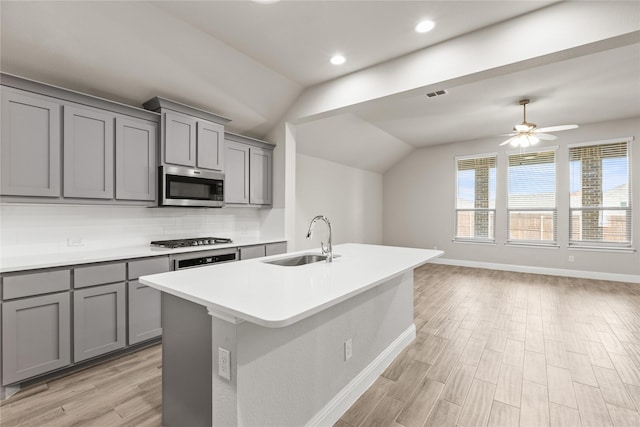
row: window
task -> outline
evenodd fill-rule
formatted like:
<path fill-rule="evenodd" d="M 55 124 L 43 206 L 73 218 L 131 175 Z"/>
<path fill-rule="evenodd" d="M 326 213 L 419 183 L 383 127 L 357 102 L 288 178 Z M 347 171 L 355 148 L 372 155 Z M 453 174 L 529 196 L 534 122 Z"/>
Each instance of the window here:
<path fill-rule="evenodd" d="M 625 140 L 607 141 L 569 147 L 570 171 L 570 246 L 619 246 L 628 247 L 631 243 L 631 195 L 629 157 L 630 139 Z"/>
<path fill-rule="evenodd" d="M 555 149 L 546 151 L 508 154 L 508 241 L 512 243 L 555 244 L 557 240 L 556 178 Z"/>
<path fill-rule="evenodd" d="M 480 241 L 495 241 L 495 207 L 496 185 L 496 154 L 471 157 L 456 157 L 457 192 L 456 203 L 456 225 L 455 240 Z"/>

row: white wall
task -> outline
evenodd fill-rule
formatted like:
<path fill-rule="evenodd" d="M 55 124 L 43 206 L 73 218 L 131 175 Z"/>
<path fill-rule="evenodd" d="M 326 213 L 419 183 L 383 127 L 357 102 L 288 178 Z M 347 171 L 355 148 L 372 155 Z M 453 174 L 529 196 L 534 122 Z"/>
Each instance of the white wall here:
<path fill-rule="evenodd" d="M 568 155 L 567 144 L 593 141 L 630 136 L 636 137 L 632 147 L 632 201 L 636 207 L 633 216 L 633 246 L 640 250 L 640 118 L 629 119 L 582 126 L 577 130 L 558 133 L 559 139 L 539 146 L 558 146 L 557 162 L 558 198 L 558 239 L 561 249 L 505 246 L 506 230 L 505 183 L 498 178 L 496 224 L 496 245 L 488 245 L 453 243 L 455 220 L 454 212 L 455 184 L 455 156 L 498 152 L 498 177 L 505 167 L 508 148 L 498 146 L 500 139 L 477 140 L 437 146 L 416 150 L 384 174 L 384 244 L 413 247 L 432 248 L 436 246 L 445 252 L 444 258 L 453 260 L 572 270 L 630 275 L 640 275 L 640 253 L 620 253 L 567 249 L 568 237 Z M 575 257 L 575 262 L 567 262 L 570 255 Z"/>
<path fill-rule="evenodd" d="M 80 206 L 9 204 L 1 204 L 0 209 L 0 247 L 3 257 L 44 254 L 71 251 L 87 251 L 129 246 L 146 245 L 152 240 L 203 236 L 230 237 L 234 239 L 276 238 L 275 233 L 268 230 L 281 226 L 283 210 L 275 209 L 229 208 L 217 209 L 122 207 L 118 206 Z M 67 247 L 67 238 L 84 239 L 84 247 Z M 261 227 L 266 231 L 261 234 Z"/>
<path fill-rule="evenodd" d="M 295 220 L 295 236 L 288 236 L 295 246 L 295 250 L 302 250 L 312 248 L 319 248 L 320 241 L 326 242 L 327 231 L 323 224 L 316 224 L 313 239 L 306 240 L 306 235 L 310 222 L 314 216 L 321 214 L 327 216 L 331 222 L 333 231 L 333 244 L 351 242 L 377 244 L 382 244 L 382 204 L 383 180 L 380 174 L 350 167 L 298 153 L 296 157 Z"/>

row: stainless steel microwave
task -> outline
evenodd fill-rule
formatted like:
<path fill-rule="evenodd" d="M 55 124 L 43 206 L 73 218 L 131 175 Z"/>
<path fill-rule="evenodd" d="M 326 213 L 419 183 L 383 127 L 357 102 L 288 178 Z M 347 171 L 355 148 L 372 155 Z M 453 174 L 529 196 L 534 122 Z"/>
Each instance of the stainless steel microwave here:
<path fill-rule="evenodd" d="M 159 175 L 159 206 L 166 206 L 211 207 L 224 207 L 224 174 L 218 172 L 198 170 L 193 168 L 174 166 L 160 166 Z"/>

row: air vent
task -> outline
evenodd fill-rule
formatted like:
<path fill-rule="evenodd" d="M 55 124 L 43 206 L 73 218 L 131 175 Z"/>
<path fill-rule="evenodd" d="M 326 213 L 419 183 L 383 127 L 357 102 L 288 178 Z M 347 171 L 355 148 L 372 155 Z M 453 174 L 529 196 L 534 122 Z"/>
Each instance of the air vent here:
<path fill-rule="evenodd" d="M 448 93 L 446 90 L 438 90 L 436 91 L 427 93 L 426 96 L 430 98 L 438 96 L 445 95 Z"/>

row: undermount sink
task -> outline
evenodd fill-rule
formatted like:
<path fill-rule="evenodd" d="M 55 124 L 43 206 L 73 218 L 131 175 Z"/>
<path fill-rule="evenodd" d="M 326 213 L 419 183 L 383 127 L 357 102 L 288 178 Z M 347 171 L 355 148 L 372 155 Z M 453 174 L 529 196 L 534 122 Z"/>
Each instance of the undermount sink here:
<path fill-rule="evenodd" d="M 326 255 L 312 254 L 308 254 L 304 255 L 299 255 L 291 257 L 278 259 L 264 262 L 270 264 L 284 266 L 299 266 L 326 260 L 327 256 Z M 334 258 L 339 257 L 339 255 L 334 255 Z"/>

